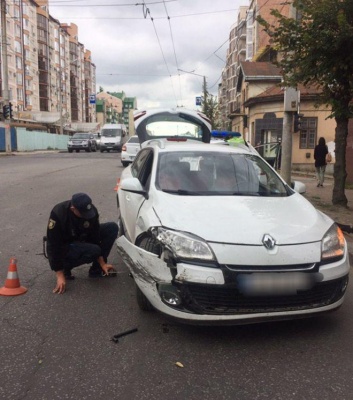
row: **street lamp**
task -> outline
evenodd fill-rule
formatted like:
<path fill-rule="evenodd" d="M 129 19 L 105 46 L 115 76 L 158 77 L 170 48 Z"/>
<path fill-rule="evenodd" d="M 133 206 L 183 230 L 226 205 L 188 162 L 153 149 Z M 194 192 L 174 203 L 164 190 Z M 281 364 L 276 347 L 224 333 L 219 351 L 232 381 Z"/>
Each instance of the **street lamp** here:
<path fill-rule="evenodd" d="M 189 74 L 197 76 L 203 77 L 203 98 L 205 103 L 207 97 L 206 82 L 206 76 L 195 73 L 193 72 L 195 71 L 186 71 L 179 68 L 178 67 L 178 71 Z"/>

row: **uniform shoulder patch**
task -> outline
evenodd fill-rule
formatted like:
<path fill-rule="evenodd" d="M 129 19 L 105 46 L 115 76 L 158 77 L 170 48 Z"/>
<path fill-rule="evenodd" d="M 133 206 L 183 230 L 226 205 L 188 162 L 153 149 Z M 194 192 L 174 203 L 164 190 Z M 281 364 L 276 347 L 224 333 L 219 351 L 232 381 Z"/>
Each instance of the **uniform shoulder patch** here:
<path fill-rule="evenodd" d="M 49 219 L 48 227 L 49 229 L 53 229 L 55 227 L 56 221 L 52 219 Z"/>

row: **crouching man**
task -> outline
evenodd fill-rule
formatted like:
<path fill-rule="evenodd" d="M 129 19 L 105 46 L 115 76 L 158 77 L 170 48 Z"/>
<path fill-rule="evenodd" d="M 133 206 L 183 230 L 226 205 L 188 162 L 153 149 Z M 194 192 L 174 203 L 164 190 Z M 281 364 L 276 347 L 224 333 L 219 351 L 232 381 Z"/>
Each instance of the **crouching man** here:
<path fill-rule="evenodd" d="M 60 294 L 65 293 L 66 285 L 66 280 L 72 280 L 74 277 L 71 272 L 72 269 L 83 264 L 92 263 L 88 273 L 90 277 L 95 277 L 110 276 L 115 272 L 113 266 L 107 263 L 108 256 L 118 234 L 118 227 L 116 223 L 110 222 L 100 224 L 98 210 L 92 203 L 91 197 L 84 193 L 76 193 L 68 200 L 55 205 L 50 214 L 47 230 L 47 252 L 50 266 L 56 273 L 56 286 L 52 292 Z"/>

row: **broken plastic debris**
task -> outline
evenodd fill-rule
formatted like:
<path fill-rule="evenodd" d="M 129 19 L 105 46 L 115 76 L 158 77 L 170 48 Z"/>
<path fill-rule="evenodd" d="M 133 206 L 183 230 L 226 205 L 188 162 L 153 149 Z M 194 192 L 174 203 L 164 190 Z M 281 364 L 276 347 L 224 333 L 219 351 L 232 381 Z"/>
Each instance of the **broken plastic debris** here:
<path fill-rule="evenodd" d="M 184 368 L 184 365 L 180 362 L 176 362 L 176 364 L 175 365 L 181 368 Z"/>

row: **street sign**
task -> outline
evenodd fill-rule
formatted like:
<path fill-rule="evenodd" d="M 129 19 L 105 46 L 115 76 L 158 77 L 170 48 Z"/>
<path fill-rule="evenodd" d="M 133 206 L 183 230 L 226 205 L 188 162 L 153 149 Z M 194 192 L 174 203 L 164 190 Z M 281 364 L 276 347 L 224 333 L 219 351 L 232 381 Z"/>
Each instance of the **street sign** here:
<path fill-rule="evenodd" d="M 202 104 L 202 98 L 198 96 L 197 98 L 196 96 L 196 106 L 201 106 Z"/>
<path fill-rule="evenodd" d="M 95 94 L 91 94 L 90 97 L 90 104 L 95 104 L 96 102 L 96 95 Z"/>

